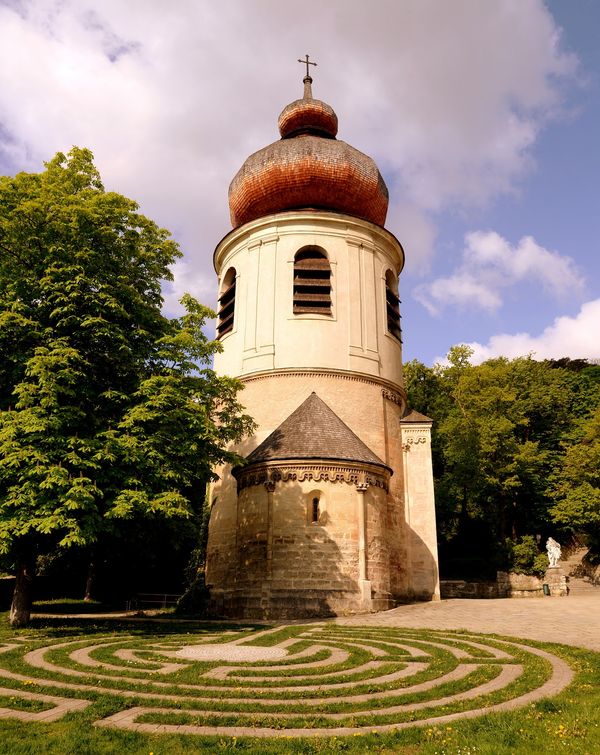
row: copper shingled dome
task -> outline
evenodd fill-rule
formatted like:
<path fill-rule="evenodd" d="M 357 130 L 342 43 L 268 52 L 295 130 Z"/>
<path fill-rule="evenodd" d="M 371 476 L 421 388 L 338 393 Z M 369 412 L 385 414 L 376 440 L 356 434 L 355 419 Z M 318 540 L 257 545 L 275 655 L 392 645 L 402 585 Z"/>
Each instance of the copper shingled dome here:
<path fill-rule="evenodd" d="M 312 98 L 310 77 L 305 77 L 304 98 L 293 102 L 284 108 L 279 118 L 279 127 L 282 139 L 251 155 L 245 162 L 230 184 L 229 197 L 231 220 L 234 228 L 266 215 L 293 209 L 308 208 L 332 210 L 368 220 L 380 226 L 384 226 L 388 204 L 388 191 L 374 161 L 346 143 L 335 138 L 337 131 L 337 117 L 330 105 Z"/>
<path fill-rule="evenodd" d="M 304 133 L 318 134 L 330 138 L 336 138 L 338 127 L 338 120 L 335 111 L 327 104 L 319 100 L 303 98 L 295 101 L 286 106 L 279 116 L 278 125 L 282 138 L 289 138 Z"/>

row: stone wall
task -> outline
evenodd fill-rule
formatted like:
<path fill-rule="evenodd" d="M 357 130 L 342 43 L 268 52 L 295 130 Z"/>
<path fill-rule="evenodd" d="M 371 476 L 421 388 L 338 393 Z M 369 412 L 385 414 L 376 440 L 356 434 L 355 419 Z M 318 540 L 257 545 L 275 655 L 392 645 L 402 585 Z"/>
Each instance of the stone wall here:
<path fill-rule="evenodd" d="M 464 598 L 519 598 L 542 597 L 546 594 L 552 597 L 562 597 L 568 595 L 567 579 L 560 567 L 549 567 L 543 579 L 534 576 L 511 572 L 498 571 L 496 582 L 489 581 L 441 580 L 441 599 Z M 545 593 L 544 585 L 548 586 Z"/>
<path fill-rule="evenodd" d="M 441 580 L 440 584 L 441 596 L 442 599 L 465 598 L 479 599 L 484 598 L 491 598 L 506 597 L 499 595 L 498 586 L 498 582 L 473 582 L 462 580 Z"/>
<path fill-rule="evenodd" d="M 515 598 L 520 597 L 543 597 L 543 583 L 541 579 L 535 576 L 509 572 L 497 571 L 498 597 L 511 597 Z"/>
<path fill-rule="evenodd" d="M 390 608 L 396 603 L 390 592 L 388 518 L 388 495 L 382 487 L 370 486 L 361 494 L 355 484 L 311 480 L 291 481 L 274 483 L 270 493 L 264 484 L 244 488 L 239 492 L 237 512 L 237 533 L 233 554 L 236 566 L 228 584 L 212 586 L 213 612 L 249 618 L 324 616 Z M 359 581 L 359 540 L 360 495 L 364 495 L 366 583 L 367 595 Z M 320 514 L 318 522 L 311 522 L 310 509 L 314 496 L 320 499 Z"/>

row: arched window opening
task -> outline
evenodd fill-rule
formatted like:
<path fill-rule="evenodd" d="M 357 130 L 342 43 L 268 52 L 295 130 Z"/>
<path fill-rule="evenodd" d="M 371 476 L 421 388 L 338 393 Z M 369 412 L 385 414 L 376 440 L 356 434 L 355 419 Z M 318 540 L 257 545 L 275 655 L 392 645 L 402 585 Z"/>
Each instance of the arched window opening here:
<path fill-rule="evenodd" d="M 306 247 L 296 253 L 294 260 L 293 309 L 294 314 L 313 313 L 328 315 L 332 315 L 331 288 L 331 269 L 330 264 L 324 252 L 316 247 Z"/>
<path fill-rule="evenodd" d="M 311 523 L 318 523 L 320 515 L 320 502 L 318 497 L 314 497 L 312 500 L 311 519 Z"/>
<path fill-rule="evenodd" d="M 307 525 L 325 525 L 327 521 L 326 502 L 323 492 L 317 489 L 307 492 L 305 500 L 306 506 L 306 521 Z"/>
<path fill-rule="evenodd" d="M 400 320 L 400 300 L 398 294 L 398 289 L 397 278 L 391 270 L 387 270 L 385 278 L 386 282 L 386 304 L 387 328 L 389 333 L 402 342 Z"/>
<path fill-rule="evenodd" d="M 234 268 L 230 268 L 227 272 L 223 280 L 223 290 L 218 300 L 219 304 L 217 330 L 217 338 L 220 339 L 226 334 L 232 331 L 234 323 L 235 298 L 236 288 L 236 272 Z"/>

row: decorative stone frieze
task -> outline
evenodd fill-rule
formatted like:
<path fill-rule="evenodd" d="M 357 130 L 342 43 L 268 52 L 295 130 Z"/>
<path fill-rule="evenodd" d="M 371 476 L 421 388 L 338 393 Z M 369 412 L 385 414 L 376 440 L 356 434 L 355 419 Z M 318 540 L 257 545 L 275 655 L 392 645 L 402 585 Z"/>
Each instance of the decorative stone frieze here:
<path fill-rule="evenodd" d="M 382 388 L 381 392 L 384 399 L 388 400 L 395 404 L 399 406 L 403 406 L 404 401 L 402 396 L 397 392 L 391 390 L 387 388 Z"/>
<path fill-rule="evenodd" d="M 360 490 L 366 490 L 370 486 L 380 488 L 387 492 L 389 488 L 389 475 L 381 467 L 346 464 L 324 463 L 307 463 L 297 462 L 254 465 L 248 467 L 236 469 L 234 473 L 237 479 L 238 491 L 255 486 L 264 485 L 269 491 L 269 486 L 273 486 L 278 483 L 311 481 L 316 482 L 343 483 L 356 486 Z"/>

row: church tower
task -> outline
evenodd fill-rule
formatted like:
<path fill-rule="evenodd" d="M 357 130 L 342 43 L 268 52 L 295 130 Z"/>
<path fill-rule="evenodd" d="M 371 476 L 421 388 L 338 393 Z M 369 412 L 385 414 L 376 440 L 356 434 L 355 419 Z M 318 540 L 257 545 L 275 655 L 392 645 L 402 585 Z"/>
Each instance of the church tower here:
<path fill-rule="evenodd" d="M 216 372 L 238 377 L 245 386 L 240 398 L 257 425 L 256 434 L 234 448 L 247 462 L 234 469 L 224 467 L 212 489 L 206 576 L 213 614 L 251 618 L 295 618 L 387 609 L 402 601 L 438 599 L 439 589 L 429 418 L 408 410 L 402 379 L 402 352 L 398 284 L 405 257 L 401 244 L 384 226 L 388 203 L 388 190 L 373 160 L 337 138 L 338 119 L 330 105 L 313 98 L 307 58 L 303 97 L 286 106 L 279 117 L 280 140 L 249 156 L 230 185 L 229 202 L 233 228 L 215 248 L 214 263 L 219 282 L 218 335 L 224 350 L 214 358 Z"/>

